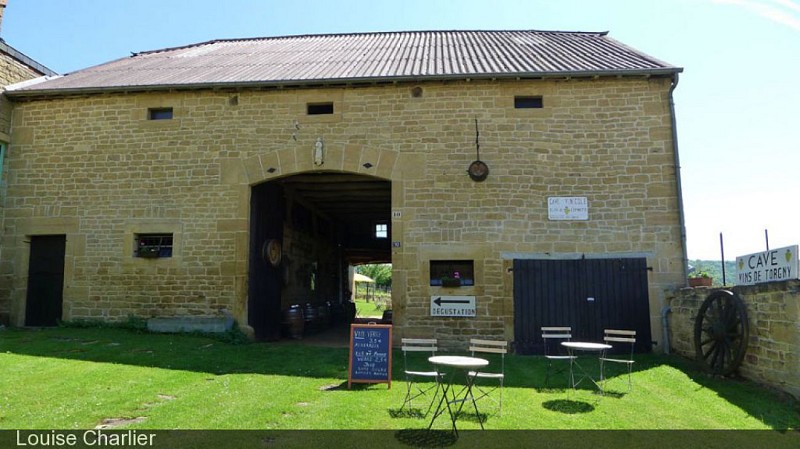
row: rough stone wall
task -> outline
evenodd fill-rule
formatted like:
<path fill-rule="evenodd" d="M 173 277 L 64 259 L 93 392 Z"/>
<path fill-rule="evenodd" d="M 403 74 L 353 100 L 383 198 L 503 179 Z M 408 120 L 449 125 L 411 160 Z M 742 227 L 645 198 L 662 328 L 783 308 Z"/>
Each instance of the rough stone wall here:
<path fill-rule="evenodd" d="M 0 86 L 5 86 L 41 76 L 42 74 L 4 53 L 0 53 Z"/>
<path fill-rule="evenodd" d="M 0 52 L 0 142 L 9 143 L 10 124 L 13 105 L 1 92 L 5 86 L 40 76 L 41 74 L 4 53 Z M 5 213 L 7 192 L 7 184 L 8 172 L 6 160 L 0 160 L 0 324 L 7 323 L 8 319 L 8 303 L 3 303 L 2 298 L 8 298 L 10 293 L 9 277 L 10 273 L 9 252 L 4 250 L 2 243 L 4 233 L 4 229 L 2 225 Z M 0 7 L 0 15 L 4 9 Z M 5 4 L 0 0 L 0 6 Z"/>
<path fill-rule="evenodd" d="M 789 393 L 795 397 L 800 399 L 800 281 L 793 280 L 746 286 L 737 286 L 732 289 L 743 301 L 747 308 L 750 338 L 744 360 L 740 368 L 740 374 L 749 379 L 769 385 Z M 667 300 L 671 308 L 670 321 L 670 344 L 675 353 L 691 358 L 695 358 L 694 341 L 694 325 L 697 313 L 703 302 L 713 289 L 707 288 L 688 288 L 673 292 Z"/>
<path fill-rule="evenodd" d="M 9 200 L 3 245 L 13 249 L 1 272 L 11 288 L 0 292 L 0 302 L 17 324 L 23 320 L 27 266 L 26 236 L 41 233 L 67 234 L 64 318 L 208 314 L 227 307 L 240 322 L 246 322 L 249 186 L 276 178 L 318 169 L 311 158 L 315 140 L 321 136 L 325 143 L 325 170 L 365 174 L 392 181 L 392 241 L 401 245 L 393 248 L 393 300 L 396 338 L 433 336 L 456 343 L 477 335 L 513 339 L 513 278 L 509 253 L 561 255 L 579 253 L 608 255 L 645 254 L 650 267 L 652 335 L 661 335 L 659 316 L 665 289 L 684 284 L 668 99 L 669 79 L 602 79 L 592 80 L 438 82 L 421 84 L 422 96 L 411 95 L 413 85 L 301 89 L 112 94 L 23 102 L 16 106 L 9 165 Z M 471 259 L 475 265 L 475 285 L 452 290 L 428 285 L 430 259 Z M 132 258 L 133 232 L 175 232 L 175 256 L 167 261 Z M 430 296 L 447 293 L 477 296 L 477 318 L 430 318 Z M 547 196 L 587 196 L 590 220 L 580 222 L 547 221 Z M 475 157 L 475 118 L 481 130 L 481 158 L 492 170 L 486 182 L 474 183 L 464 172 Z M 543 96 L 543 109 L 514 109 L 514 95 Z M 146 121 L 147 107 L 174 107 L 174 120 Z M 306 116 L 307 102 L 334 102 L 333 115 Z"/>
<path fill-rule="evenodd" d="M 12 84 L 41 76 L 41 74 L 4 53 L 0 52 L 0 87 L 4 87 Z M 10 128 L 11 108 L 11 104 L 3 95 L 0 99 L 0 132 L 7 134 Z"/>

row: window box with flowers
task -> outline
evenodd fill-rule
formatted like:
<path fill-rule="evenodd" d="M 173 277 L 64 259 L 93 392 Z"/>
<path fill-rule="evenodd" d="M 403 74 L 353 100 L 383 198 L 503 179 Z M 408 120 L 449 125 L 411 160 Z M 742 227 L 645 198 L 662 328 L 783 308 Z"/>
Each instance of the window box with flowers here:
<path fill-rule="evenodd" d="M 713 283 L 713 279 L 708 272 L 704 271 L 697 271 L 689 275 L 688 282 L 690 287 L 711 287 Z"/>
<path fill-rule="evenodd" d="M 456 277 L 445 276 L 440 279 L 441 281 L 441 286 L 444 287 L 448 287 L 450 288 L 455 287 L 459 287 L 463 284 L 462 283 L 461 279 L 458 277 Z"/>

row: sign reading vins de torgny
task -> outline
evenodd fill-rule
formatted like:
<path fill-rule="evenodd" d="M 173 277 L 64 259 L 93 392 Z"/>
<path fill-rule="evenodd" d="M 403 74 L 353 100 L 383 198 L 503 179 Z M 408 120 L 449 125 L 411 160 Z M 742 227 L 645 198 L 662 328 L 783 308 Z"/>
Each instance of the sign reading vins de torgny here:
<path fill-rule="evenodd" d="M 798 279 L 798 245 L 779 248 L 757 253 L 736 257 L 737 276 L 737 285 L 747 285 L 792 279 Z"/>

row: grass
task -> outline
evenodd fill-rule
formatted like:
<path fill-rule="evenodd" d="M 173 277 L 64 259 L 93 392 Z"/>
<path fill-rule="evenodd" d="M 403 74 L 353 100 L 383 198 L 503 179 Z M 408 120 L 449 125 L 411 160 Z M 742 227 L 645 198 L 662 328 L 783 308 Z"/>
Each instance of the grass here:
<path fill-rule="evenodd" d="M 364 318 L 373 317 L 381 318 L 384 310 L 382 303 L 376 302 L 368 302 L 365 300 L 359 300 L 355 300 L 356 312 L 356 316 Z"/>
<path fill-rule="evenodd" d="M 0 429 L 81 429 L 94 427 L 110 419 L 119 419 L 128 429 L 426 429 L 430 419 L 399 411 L 405 392 L 400 351 L 395 349 L 391 390 L 386 384 L 356 385 L 347 390 L 347 348 L 312 346 L 297 342 L 261 343 L 234 345 L 204 336 L 152 334 L 112 328 L 56 328 L 40 330 L 0 330 Z M 630 393 L 625 376 L 612 378 L 607 395 L 601 396 L 589 389 L 567 390 L 565 375 L 560 374 L 550 389 L 541 388 L 546 366 L 540 357 L 509 355 L 506 360 L 506 383 L 501 417 L 492 402 L 479 402 L 488 429 L 800 429 L 800 409 L 797 402 L 745 381 L 715 378 L 694 371 L 692 364 L 680 358 L 657 355 L 638 356 Z M 480 429 L 476 418 L 464 415 L 458 422 L 459 429 Z M 435 422 L 434 429 L 449 429 L 446 415 Z"/>

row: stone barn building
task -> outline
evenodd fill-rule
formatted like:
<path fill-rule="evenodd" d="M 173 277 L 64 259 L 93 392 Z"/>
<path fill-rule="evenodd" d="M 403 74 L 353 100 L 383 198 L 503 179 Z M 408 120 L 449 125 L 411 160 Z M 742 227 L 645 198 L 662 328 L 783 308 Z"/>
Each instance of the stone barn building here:
<path fill-rule="evenodd" d="M 507 338 L 521 354 L 540 350 L 540 325 L 571 325 L 576 336 L 601 339 L 603 325 L 638 329 L 643 352 L 663 342 L 660 315 L 666 291 L 684 285 L 686 262 L 673 98 L 680 69 L 619 43 L 605 33 L 530 31 L 436 31 L 295 36 L 214 41 L 141 53 L 77 72 L 11 86 L 5 94 L 14 105 L 9 147 L 3 167 L 2 281 L 0 311 L 12 325 L 51 325 L 61 320 L 232 316 L 258 339 L 277 340 L 288 308 L 294 304 L 330 305 L 333 311 L 347 306 L 350 266 L 371 262 L 391 262 L 393 278 L 392 300 L 395 337 L 436 337 L 454 348 L 473 336 Z"/>
<path fill-rule="evenodd" d="M 3 166 L 7 163 L 7 153 L 10 139 L 11 116 L 13 105 L 6 96 L 0 94 L 0 325 L 8 325 L 8 305 L 15 268 L 12 263 L 13 258 L 9 247 L 13 245 L 4 240 L 3 222 L 7 204 L 8 169 Z M 4 92 L 6 86 L 41 77 L 56 75 L 53 71 L 22 53 L 0 38 L 0 93 Z M 3 18 L 7 4 L 7 0 L 0 0 L 0 25 Z"/>

